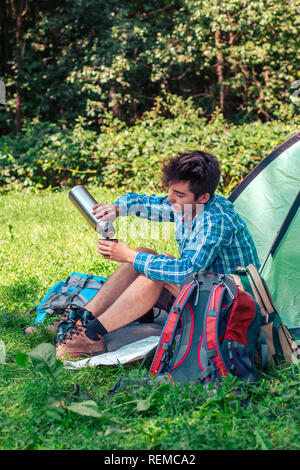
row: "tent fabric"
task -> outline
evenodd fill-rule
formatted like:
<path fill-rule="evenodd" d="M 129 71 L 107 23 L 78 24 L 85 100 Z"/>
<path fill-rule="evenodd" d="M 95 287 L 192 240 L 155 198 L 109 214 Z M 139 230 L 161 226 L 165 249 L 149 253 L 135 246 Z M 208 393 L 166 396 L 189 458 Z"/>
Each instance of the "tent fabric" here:
<path fill-rule="evenodd" d="M 277 309 L 286 326 L 292 330 L 300 328 L 300 252 L 299 248 L 300 228 L 299 197 L 300 165 L 300 131 L 278 147 L 256 166 L 232 193 L 229 198 L 234 205 L 235 209 L 245 221 L 256 245 L 261 266 L 261 274 L 264 278 L 269 288 Z"/>
<path fill-rule="evenodd" d="M 286 324 L 291 330 L 296 329 L 300 326 L 300 252 L 299 245 L 300 223 L 299 210 L 300 192 L 295 201 L 297 205 L 297 211 L 288 226 L 275 252 L 266 258 L 266 262 L 263 268 L 263 276 L 269 286 L 272 286 L 272 296 L 278 312 Z"/>

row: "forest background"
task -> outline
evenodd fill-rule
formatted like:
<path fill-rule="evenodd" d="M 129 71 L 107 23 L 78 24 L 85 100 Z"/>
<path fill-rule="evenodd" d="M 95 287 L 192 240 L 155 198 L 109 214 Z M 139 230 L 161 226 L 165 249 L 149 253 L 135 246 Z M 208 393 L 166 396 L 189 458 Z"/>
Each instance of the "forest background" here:
<path fill-rule="evenodd" d="M 0 79 L 6 84 L 6 103 L 0 105 L 0 190 L 29 187 L 36 189 L 68 186 L 78 183 L 96 183 L 111 188 L 139 190 L 146 187 L 150 190 L 160 190 L 160 168 L 163 160 L 188 147 L 206 149 L 220 158 L 223 174 L 219 190 L 225 195 L 271 150 L 295 132 L 299 121 L 299 0 L 227 0 L 154 0 L 150 1 L 54 0 L 50 3 L 44 0 L 0 0 Z"/>

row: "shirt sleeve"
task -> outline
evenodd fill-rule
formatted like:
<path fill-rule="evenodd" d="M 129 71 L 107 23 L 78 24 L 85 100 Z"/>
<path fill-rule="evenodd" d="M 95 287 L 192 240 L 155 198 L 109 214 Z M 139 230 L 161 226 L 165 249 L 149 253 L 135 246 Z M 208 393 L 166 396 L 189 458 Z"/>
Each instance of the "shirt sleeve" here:
<path fill-rule="evenodd" d="M 180 258 L 171 258 L 162 254 L 154 255 L 142 252 L 138 252 L 134 261 L 134 269 L 151 279 L 174 283 L 180 285 L 184 278 L 192 273 L 196 273 L 201 270 L 209 269 L 214 260 L 218 254 L 222 246 L 223 234 L 223 224 L 215 225 L 208 219 L 204 226 L 197 233 L 193 234 L 193 238 L 187 241 L 186 245 L 182 250 Z"/>
<path fill-rule="evenodd" d="M 174 213 L 172 209 L 171 205 L 167 200 L 167 196 L 158 196 L 154 195 L 148 196 L 135 193 L 128 193 L 115 201 L 114 204 L 118 205 L 120 209 L 120 216 L 129 216 L 134 215 L 146 219 L 157 222 L 174 222 Z"/>

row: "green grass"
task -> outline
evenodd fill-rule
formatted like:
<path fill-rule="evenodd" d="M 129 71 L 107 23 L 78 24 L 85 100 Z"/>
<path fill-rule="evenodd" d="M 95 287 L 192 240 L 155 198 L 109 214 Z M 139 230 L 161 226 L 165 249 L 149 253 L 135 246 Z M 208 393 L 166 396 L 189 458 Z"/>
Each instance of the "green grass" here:
<path fill-rule="evenodd" d="M 147 449 L 156 450 L 251 449 L 299 449 L 299 422 L 300 412 L 299 369 L 296 365 L 279 370 L 274 369 L 259 373 L 259 380 L 256 386 L 248 387 L 248 406 L 242 406 L 233 393 L 234 386 L 229 379 L 216 394 L 209 394 L 200 386 L 175 387 L 168 385 L 143 387 L 108 396 L 108 390 L 122 375 L 137 376 L 146 372 L 139 367 L 128 369 L 103 367 L 82 369 L 78 371 L 61 370 L 52 381 L 51 374 L 40 374 L 29 360 L 25 367 L 16 362 L 16 356 L 30 351 L 41 343 L 53 343 L 53 338 L 41 327 L 38 332 L 29 336 L 23 336 L 24 327 L 33 324 L 34 316 L 28 312 L 37 305 L 50 287 L 55 283 L 66 278 L 73 271 L 88 272 L 107 277 L 117 268 L 116 263 L 102 259 L 96 253 L 97 236 L 69 202 L 66 191 L 45 193 L 16 192 L 0 196 L 0 218 L 1 222 L 0 245 L 0 337 L 6 348 L 6 362 L 0 365 L 0 449 L 91 449 L 120 450 Z M 133 247 L 145 245 L 157 250 L 178 254 L 174 239 L 149 239 L 150 226 L 148 222 L 131 221 L 131 237 L 123 240 Z M 76 413 L 66 407 L 88 399 L 92 398 L 96 417 Z M 112 202 L 118 194 L 94 187 L 90 190 L 97 200 Z M 84 395 L 79 396 L 75 391 L 75 383 Z"/>

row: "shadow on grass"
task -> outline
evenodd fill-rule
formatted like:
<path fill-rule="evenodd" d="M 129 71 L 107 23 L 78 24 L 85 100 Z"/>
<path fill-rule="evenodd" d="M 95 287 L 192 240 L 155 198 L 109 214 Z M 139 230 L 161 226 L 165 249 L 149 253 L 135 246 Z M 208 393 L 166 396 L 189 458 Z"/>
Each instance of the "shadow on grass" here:
<path fill-rule="evenodd" d="M 4 310 L 0 310 L 0 328 L 13 329 L 13 330 L 18 329 L 25 329 L 28 325 L 28 316 L 24 316 L 21 314 L 17 313 L 5 312 Z"/>
<path fill-rule="evenodd" d="M 16 281 L 15 284 L 6 286 L 0 286 L 0 327 L 3 326 L 7 328 L 11 327 L 13 328 L 17 327 L 21 328 L 28 324 L 36 315 L 35 308 L 41 302 L 37 298 L 37 294 L 40 290 L 41 286 L 35 278 L 29 278 L 27 283 Z"/>
<path fill-rule="evenodd" d="M 23 302 L 28 301 L 29 298 L 33 299 L 36 295 L 36 292 L 40 290 L 41 287 L 36 278 L 32 277 L 29 277 L 26 283 L 16 280 L 15 284 L 6 286 L 0 286 L 0 290 L 1 300 L 5 300 L 9 303 L 18 301 Z"/>
<path fill-rule="evenodd" d="M 25 335 L 25 330 L 28 326 L 32 326 L 34 322 L 34 317 L 30 320 L 25 316 L 18 313 L 4 312 L 0 310 L 0 339 L 5 337 L 5 343 L 7 347 L 6 362 L 9 363 L 14 363 L 16 354 L 21 351 L 22 352 L 31 350 L 41 343 L 48 343 L 55 344 L 56 338 L 56 333 L 49 330 L 43 325 L 39 325 L 37 329 L 31 333 Z"/>

